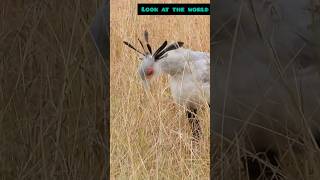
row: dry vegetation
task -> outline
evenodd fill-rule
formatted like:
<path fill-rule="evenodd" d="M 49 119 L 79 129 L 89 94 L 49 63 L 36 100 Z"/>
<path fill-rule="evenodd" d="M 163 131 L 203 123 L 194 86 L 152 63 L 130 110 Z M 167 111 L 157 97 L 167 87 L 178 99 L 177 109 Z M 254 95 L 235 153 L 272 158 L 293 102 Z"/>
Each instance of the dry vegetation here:
<path fill-rule="evenodd" d="M 89 24 L 94 16 L 100 2 L 83 0 L 53 1 L 34 0 L 28 1 L 0 0 L 0 23 L 0 179 L 8 180 L 13 179 L 95 179 L 99 179 L 102 170 L 101 166 L 103 161 L 101 139 L 98 129 L 102 125 L 104 104 L 102 96 L 103 85 L 102 80 L 102 60 L 98 58 L 88 31 Z"/>
<path fill-rule="evenodd" d="M 136 7 L 138 2 L 149 2 L 151 1 L 121 0 L 122 1 L 115 0 L 111 2 L 111 59 L 110 66 L 111 70 L 110 77 L 111 134 L 110 145 L 111 179 L 209 179 L 209 109 L 204 109 L 199 115 L 204 132 L 201 141 L 198 146 L 192 148 L 191 137 L 191 131 L 183 109 L 174 103 L 171 97 L 167 81 L 167 77 L 163 76 L 152 81 L 152 87 L 150 92 L 145 93 L 137 73 L 137 69 L 139 62 L 137 54 L 122 44 L 123 39 L 138 45 L 137 37 L 142 38 L 142 34 L 144 30 L 148 30 L 150 34 L 151 45 L 154 49 L 161 45 L 164 40 L 173 41 L 179 40 L 185 42 L 185 47 L 197 50 L 205 51 L 209 52 L 210 38 L 210 31 L 209 16 L 137 16 L 137 11 Z M 181 3 L 184 1 L 171 1 Z M 201 1 L 207 3 L 210 1 Z"/>

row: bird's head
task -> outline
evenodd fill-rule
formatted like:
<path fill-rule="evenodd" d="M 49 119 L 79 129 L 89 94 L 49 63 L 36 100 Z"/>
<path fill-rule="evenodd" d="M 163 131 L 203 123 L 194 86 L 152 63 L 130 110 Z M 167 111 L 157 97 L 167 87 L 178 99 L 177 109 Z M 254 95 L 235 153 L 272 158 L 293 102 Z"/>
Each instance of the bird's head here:
<path fill-rule="evenodd" d="M 137 52 L 141 55 L 139 59 L 141 60 L 141 62 L 138 71 L 141 78 L 143 82 L 144 87 L 147 88 L 149 87 L 149 80 L 153 77 L 159 74 L 160 74 L 161 69 L 158 62 L 160 60 L 167 56 L 167 52 L 181 47 L 183 46 L 183 42 L 176 42 L 169 45 L 168 45 L 167 41 L 164 41 L 162 45 L 155 51 L 153 52 L 151 47 L 149 43 L 148 33 L 146 30 L 144 33 L 144 37 L 147 44 L 146 43 L 146 48 L 140 39 L 138 39 L 140 44 L 143 48 L 143 52 L 139 51 L 139 50 L 129 43 L 125 41 L 123 41 L 125 45 L 126 45 Z"/>

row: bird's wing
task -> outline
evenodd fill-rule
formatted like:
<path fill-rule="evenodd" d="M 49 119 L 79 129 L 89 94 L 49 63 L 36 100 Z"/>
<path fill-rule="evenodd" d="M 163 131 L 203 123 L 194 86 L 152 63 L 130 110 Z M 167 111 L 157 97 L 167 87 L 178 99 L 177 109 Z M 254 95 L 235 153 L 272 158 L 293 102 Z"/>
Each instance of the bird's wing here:
<path fill-rule="evenodd" d="M 210 54 L 208 53 L 196 51 L 192 51 L 194 52 L 191 52 L 191 57 L 193 66 L 192 71 L 197 77 L 201 82 L 206 83 L 210 83 Z"/>
<path fill-rule="evenodd" d="M 180 73 L 184 74 L 185 72 L 184 71 L 186 67 L 186 63 L 188 66 L 187 71 L 191 71 L 193 77 L 194 76 L 197 82 L 198 81 L 199 81 L 203 83 L 208 83 L 209 85 L 210 77 L 210 54 L 205 52 L 195 51 L 193 51 L 189 49 L 179 48 L 179 49 L 172 51 L 168 52 L 168 56 L 167 57 L 163 59 L 162 69 L 168 72 L 173 71 L 172 75 L 177 74 L 178 76 L 182 75 Z M 176 73 L 179 72 L 178 74 Z"/>

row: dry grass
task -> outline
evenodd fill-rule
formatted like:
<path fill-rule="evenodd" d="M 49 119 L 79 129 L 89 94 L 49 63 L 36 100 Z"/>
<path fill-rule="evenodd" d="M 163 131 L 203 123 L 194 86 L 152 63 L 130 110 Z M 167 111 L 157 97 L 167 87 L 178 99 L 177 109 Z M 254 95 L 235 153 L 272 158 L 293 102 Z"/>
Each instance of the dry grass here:
<path fill-rule="evenodd" d="M 100 2 L 96 1 L 77 0 L 63 1 L 45 1 L 41 0 L 29 1 L 0 0 L 0 23 L 0 179 L 99 179 L 101 173 L 102 151 L 101 138 L 98 128 L 102 126 L 104 104 L 102 94 L 102 61 L 98 58 L 88 31 L 89 24 L 94 15 Z"/>
<path fill-rule="evenodd" d="M 194 147 L 194 151 L 192 151 L 191 136 L 191 131 L 183 109 L 174 104 L 170 94 L 167 81 L 167 77 L 164 76 L 153 81 L 151 92 L 145 93 L 137 73 L 137 69 L 139 62 L 135 52 L 125 47 L 121 41 L 125 40 L 138 45 L 137 37 L 142 38 L 143 31 L 147 29 L 150 34 L 151 46 L 154 48 L 159 47 L 164 40 L 172 41 L 177 40 L 185 42 L 185 46 L 192 49 L 209 52 L 210 37 L 209 16 L 137 16 L 137 11 L 136 7 L 138 2 L 151 2 L 149 1 L 123 0 L 119 1 L 115 0 L 111 2 L 111 48 L 110 77 L 111 135 L 110 143 L 111 179 L 209 179 L 209 110 L 205 109 L 200 113 L 201 125 L 204 131 L 202 139 L 198 147 Z M 179 3 L 184 1 L 173 1 Z M 201 1 L 207 3 L 210 1 Z"/>

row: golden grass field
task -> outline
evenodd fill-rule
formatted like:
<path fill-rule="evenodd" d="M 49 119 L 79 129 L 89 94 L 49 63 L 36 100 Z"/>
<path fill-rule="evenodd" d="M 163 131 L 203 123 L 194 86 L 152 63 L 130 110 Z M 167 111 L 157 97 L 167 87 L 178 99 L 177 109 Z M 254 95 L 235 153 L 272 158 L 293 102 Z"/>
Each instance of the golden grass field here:
<path fill-rule="evenodd" d="M 197 146 L 192 145 L 190 128 L 184 110 L 172 101 L 166 75 L 152 80 L 150 92 L 146 93 L 143 88 L 137 72 L 139 62 L 137 53 L 126 47 L 122 42 L 124 40 L 130 42 L 140 48 L 137 38 L 143 39 L 143 31 L 148 29 L 150 42 L 153 49 L 158 48 L 164 40 L 173 41 L 183 41 L 186 47 L 196 50 L 209 52 L 210 46 L 210 16 L 137 16 L 137 3 L 150 3 L 150 1 L 123 0 L 119 1 L 113 0 L 110 7 L 111 11 L 110 38 L 111 53 L 110 70 L 110 99 L 111 127 L 110 148 L 111 179 L 208 179 L 210 170 L 209 139 L 209 108 L 204 109 L 199 115 L 203 132 L 202 138 Z M 210 1 L 194 1 L 189 2 L 208 3 Z M 167 1 L 171 3 L 183 3 L 183 1 Z"/>

